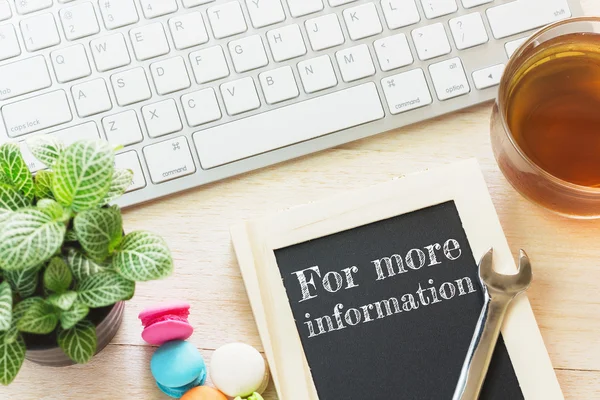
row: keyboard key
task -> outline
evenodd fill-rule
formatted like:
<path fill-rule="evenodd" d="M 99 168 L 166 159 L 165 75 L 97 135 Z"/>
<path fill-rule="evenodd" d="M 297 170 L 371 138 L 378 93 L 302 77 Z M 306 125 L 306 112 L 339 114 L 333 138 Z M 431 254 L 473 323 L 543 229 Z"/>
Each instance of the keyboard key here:
<path fill-rule="evenodd" d="M 538 28 L 547 24 L 570 17 L 571 13 L 567 0 L 524 1 L 520 0 L 487 9 L 487 15 L 494 38 L 499 39 Z"/>
<path fill-rule="evenodd" d="M 10 137 L 15 137 L 31 133 L 64 123 L 68 122 L 72 120 L 72 116 L 66 95 L 63 90 L 56 91 L 47 93 L 11 104 L 4 105 L 1 110 L 7 132 Z"/>
<path fill-rule="evenodd" d="M 381 33 L 383 29 L 376 9 L 374 3 L 369 3 L 355 7 L 346 9 L 345 9 L 343 13 L 350 37 L 353 40 L 358 40 Z"/>
<path fill-rule="evenodd" d="M 298 64 L 298 68 L 304 89 L 308 93 L 312 93 L 336 86 L 338 82 L 330 59 L 328 55 L 322 56 L 303 61 Z"/>
<path fill-rule="evenodd" d="M 333 7 L 350 3 L 357 1 L 358 0 L 329 0 L 329 4 Z"/>
<path fill-rule="evenodd" d="M 216 1 L 214 0 L 182 0 L 183 6 L 187 8 L 195 7 L 196 6 L 210 3 Z"/>
<path fill-rule="evenodd" d="M 101 72 L 121 67 L 130 64 L 131 60 L 124 36 L 120 33 L 115 33 L 115 34 L 99 38 L 91 41 L 90 46 L 97 70 Z"/>
<path fill-rule="evenodd" d="M 97 114 L 111 109 L 112 105 L 106 85 L 105 81 L 101 78 L 73 86 L 71 90 L 77 112 L 80 117 L 85 117 Z"/>
<path fill-rule="evenodd" d="M 36 91 L 48 87 L 52 84 L 46 63 L 43 56 L 34 57 L 18 61 L 0 66 L 0 100 L 6 100 L 24 94 Z"/>
<path fill-rule="evenodd" d="M 79 140 L 96 140 L 100 139 L 97 127 L 95 122 L 89 122 L 83 124 L 71 127 L 50 133 L 67 146 Z M 25 141 L 20 142 L 20 149 L 24 160 L 31 172 L 33 173 L 48 167 L 32 155 Z"/>
<path fill-rule="evenodd" d="M 214 46 L 205 49 L 190 53 L 189 55 L 195 78 L 198 84 L 202 84 L 229 76 L 229 69 L 221 46 Z"/>
<path fill-rule="evenodd" d="M 247 77 L 238 80 L 222 84 L 220 88 L 224 101 L 226 109 L 229 115 L 235 115 L 252 110 L 256 109 L 260 107 L 260 102 L 253 79 L 251 77 Z"/>
<path fill-rule="evenodd" d="M 184 61 L 182 57 L 176 57 L 152 63 L 150 67 L 156 90 L 158 94 L 162 95 L 178 91 L 184 89 L 189 88 L 191 84 Z"/>
<path fill-rule="evenodd" d="M 64 144 L 68 146 L 73 143 L 80 140 L 96 140 L 100 139 L 99 133 L 95 122 L 89 122 L 83 124 L 71 127 L 50 133 L 49 134 L 54 136 Z M 22 156 L 30 171 L 33 173 L 48 167 L 32 155 L 25 141 L 19 143 Z"/>
<path fill-rule="evenodd" d="M 396 29 L 414 24 L 420 22 L 421 18 L 415 2 L 415 0 L 382 0 L 381 4 L 387 24 L 390 29 Z"/>
<path fill-rule="evenodd" d="M 98 0 L 101 14 L 106 28 L 110 30 L 133 24 L 139 21 L 139 17 L 133 0 Z"/>
<path fill-rule="evenodd" d="M 154 183 L 160 183 L 182 177 L 194 173 L 196 170 L 187 140 L 183 135 L 163 142 L 144 147 L 143 151 L 151 178 Z"/>
<path fill-rule="evenodd" d="M 485 4 L 487 4 L 492 2 L 495 0 L 462 0 L 462 3 L 465 8 L 470 8 Z"/>
<path fill-rule="evenodd" d="M 115 155 L 115 168 L 120 169 L 128 169 L 132 171 L 134 176 L 131 185 L 127 188 L 126 192 L 134 191 L 146 187 L 146 182 L 136 150 L 122 153 Z"/>
<path fill-rule="evenodd" d="M 52 6 L 52 0 L 27 0 L 25 1 L 19 0 L 14 1 L 17 13 L 23 15 L 44 9 L 48 8 Z"/>
<path fill-rule="evenodd" d="M 363 44 L 358 46 L 342 50 L 337 52 L 336 56 L 343 80 L 346 82 L 350 82 L 370 76 L 374 75 L 376 71 L 367 45 Z"/>
<path fill-rule="evenodd" d="M 267 36 L 273 57 L 276 62 L 280 62 L 304 55 L 306 54 L 307 50 L 299 26 L 295 24 L 272 30 L 267 32 Z"/>
<path fill-rule="evenodd" d="M 317 51 L 333 47 L 344 43 L 344 38 L 337 15 L 335 14 L 329 14 L 324 16 L 308 20 L 305 23 L 306 28 L 313 50 Z"/>
<path fill-rule="evenodd" d="M 295 78 L 291 66 L 286 66 L 277 69 L 261 73 L 259 78 L 267 103 L 274 104 L 300 96 Z"/>
<path fill-rule="evenodd" d="M 149 19 L 175 12 L 178 8 L 175 0 L 140 0 L 143 13 L 144 13 L 145 18 Z"/>
<path fill-rule="evenodd" d="M 200 12 L 191 12 L 177 17 L 171 18 L 169 21 L 169 25 L 175 46 L 179 50 L 188 48 L 208 42 L 209 38 L 202 16 Z"/>
<path fill-rule="evenodd" d="M 450 53 L 451 49 L 443 24 L 439 23 L 422 27 L 412 31 L 412 37 L 420 59 L 424 61 L 443 55 Z"/>
<path fill-rule="evenodd" d="M 361 85 L 280 108 L 194 133 L 193 137 L 203 170 L 209 169 L 269 151 L 383 118 L 384 114 L 377 90 L 373 82 Z"/>
<path fill-rule="evenodd" d="M 246 0 L 246 4 L 249 12 L 252 24 L 255 28 L 259 28 L 281 22 L 285 20 L 285 14 L 280 0 Z"/>
<path fill-rule="evenodd" d="M 155 23 L 137 28 L 135 28 L 130 31 L 130 35 L 136 57 L 140 61 L 160 56 L 168 53 L 170 49 L 165 34 L 163 27 L 161 23 Z"/>
<path fill-rule="evenodd" d="M 30 171 L 30 172 L 34 173 L 40 170 L 47 168 L 45 164 L 44 164 L 36 158 L 33 155 L 30 151 L 28 146 L 24 140 L 19 143 L 21 153 L 24 161 Z"/>
<path fill-rule="evenodd" d="M 490 67 L 486 68 L 473 72 L 473 79 L 475 86 L 478 90 L 482 90 L 491 87 L 496 86 L 500 84 L 501 78 L 505 68 L 505 64 L 500 64 Z"/>
<path fill-rule="evenodd" d="M 197 126 L 220 119 L 222 116 L 219 105 L 213 88 L 208 88 L 184 95 L 181 99 L 185 115 L 189 126 L 193 127 Z"/>
<path fill-rule="evenodd" d="M 382 71 L 388 71 L 412 64 L 414 60 L 405 34 L 402 33 L 380 39 L 374 42 L 374 46 Z"/>
<path fill-rule="evenodd" d="M 438 99 L 442 101 L 457 97 L 466 94 L 470 92 L 470 87 L 460 58 L 454 58 L 442 62 L 430 65 L 429 69 Z"/>
<path fill-rule="evenodd" d="M 416 69 L 410 71 L 387 77 L 382 79 L 381 83 L 388 105 L 390 113 L 397 114 L 418 108 L 423 107 L 432 103 L 432 98 L 422 69 Z"/>
<path fill-rule="evenodd" d="M 15 57 L 21 54 L 21 50 L 19 44 L 15 30 L 13 25 L 8 24 L 0 26 L 0 61 Z"/>
<path fill-rule="evenodd" d="M 527 41 L 529 37 L 525 37 L 510 41 L 505 44 L 506 55 L 507 53 L 508 58 L 512 57 L 512 56 L 517 50 L 521 45 Z"/>
<path fill-rule="evenodd" d="M 12 12 L 8 0 L 0 0 L 0 21 L 3 21 L 8 19 L 12 17 Z"/>
<path fill-rule="evenodd" d="M 102 118 L 102 124 L 108 141 L 112 147 L 125 146 L 141 142 L 143 137 L 138 118 L 136 113 L 133 109 L 106 117 Z"/>
<path fill-rule="evenodd" d="M 241 73 L 268 65 L 268 61 L 261 37 L 258 34 L 241 39 L 229 42 L 229 49 L 236 72 Z"/>
<path fill-rule="evenodd" d="M 82 124 L 78 125 L 67 128 L 50 133 L 52 135 L 57 139 L 63 143 L 64 145 L 68 146 L 78 141 L 85 140 L 96 140 L 100 139 L 100 137 L 97 126 L 95 122 L 89 122 Z"/>
<path fill-rule="evenodd" d="M 148 105 L 142 108 L 142 114 L 150 137 L 158 137 L 183 130 L 181 119 L 175 102 L 173 99 L 168 99 L 163 101 Z"/>
<path fill-rule="evenodd" d="M 84 46 L 82 44 L 78 44 L 68 47 L 53 51 L 50 56 L 58 82 L 65 83 L 88 76 L 92 73 Z"/>
<path fill-rule="evenodd" d="M 427 19 L 432 19 L 449 14 L 453 13 L 458 11 L 456 0 L 421 0 L 422 5 Z"/>
<path fill-rule="evenodd" d="M 476 12 L 450 20 L 449 23 L 456 46 L 460 50 L 461 50 L 477 46 L 488 42 L 489 39 L 480 13 Z"/>
<path fill-rule="evenodd" d="M 207 11 L 215 39 L 220 39 L 247 31 L 247 27 L 239 1 L 233 1 L 220 5 L 211 7 Z"/>
<path fill-rule="evenodd" d="M 111 76 L 111 81 L 117 102 L 120 106 L 124 106 L 136 103 L 151 98 L 151 94 L 146 74 L 143 68 L 139 67 L 126 71 L 117 73 Z"/>
<path fill-rule="evenodd" d="M 323 10 L 324 6 L 322 0 L 287 0 L 290 11 L 292 17 L 298 17 L 321 11 Z"/>
<path fill-rule="evenodd" d="M 87 2 L 68 7 L 61 8 L 59 14 L 67 40 L 73 40 L 89 36 L 98 33 L 100 30 L 94 9 L 91 3 Z"/>
<path fill-rule="evenodd" d="M 51 14 L 47 13 L 31 17 L 21 20 L 20 25 L 21 30 L 26 49 L 31 52 L 50 47 L 60 43 L 60 39 L 54 18 Z"/>

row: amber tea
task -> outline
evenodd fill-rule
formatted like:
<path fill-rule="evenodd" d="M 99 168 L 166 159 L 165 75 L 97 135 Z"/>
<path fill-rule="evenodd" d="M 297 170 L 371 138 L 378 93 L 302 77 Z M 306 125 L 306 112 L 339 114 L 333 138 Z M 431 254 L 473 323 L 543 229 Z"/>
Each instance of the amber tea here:
<path fill-rule="evenodd" d="M 538 46 L 532 54 L 522 54 L 527 59 L 514 75 L 510 83 L 505 104 L 506 121 L 513 137 L 519 147 L 531 161 L 550 174 L 564 181 L 583 186 L 600 188 L 600 35 L 592 33 L 575 33 L 557 37 Z"/>

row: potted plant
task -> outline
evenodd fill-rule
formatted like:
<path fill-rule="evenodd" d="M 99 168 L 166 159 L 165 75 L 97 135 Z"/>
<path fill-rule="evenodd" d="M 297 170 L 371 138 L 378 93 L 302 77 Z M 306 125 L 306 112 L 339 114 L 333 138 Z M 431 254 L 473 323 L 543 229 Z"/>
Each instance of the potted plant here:
<path fill-rule="evenodd" d="M 47 134 L 27 141 L 33 155 L 50 168 L 40 171 L 33 177 L 24 161 L 17 145 L 8 142 L 0 147 L 0 382 L 6 386 L 13 381 L 26 357 L 36 362 L 49 365 L 63 365 L 69 362 L 86 363 L 111 340 L 120 325 L 124 301 L 133 297 L 136 282 L 160 279 L 169 275 L 173 268 L 172 256 L 164 240 L 155 234 L 147 232 L 123 233 L 120 209 L 109 204 L 124 193 L 132 180 L 134 174 L 128 170 L 117 170 L 114 166 L 114 151 L 104 141 L 81 141 L 65 147 Z"/>

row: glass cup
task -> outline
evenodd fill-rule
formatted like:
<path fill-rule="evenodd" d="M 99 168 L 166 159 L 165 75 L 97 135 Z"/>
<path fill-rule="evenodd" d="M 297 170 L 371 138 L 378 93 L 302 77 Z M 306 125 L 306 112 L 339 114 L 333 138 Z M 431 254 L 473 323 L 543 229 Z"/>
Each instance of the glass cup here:
<path fill-rule="evenodd" d="M 566 181 L 551 174 L 535 163 L 520 147 L 510 131 L 507 117 L 508 103 L 511 89 L 515 86 L 517 75 L 537 61 L 536 58 L 544 48 L 542 44 L 565 35 L 581 33 L 600 34 L 600 18 L 592 17 L 583 17 L 564 20 L 553 24 L 537 32 L 522 45 L 509 60 L 500 84 L 498 96 L 494 106 L 491 121 L 491 141 L 495 157 L 501 170 L 506 178 L 519 193 L 530 200 L 554 212 L 573 218 L 600 218 L 600 187 L 583 186 Z M 600 126 L 597 132 L 600 136 Z"/>

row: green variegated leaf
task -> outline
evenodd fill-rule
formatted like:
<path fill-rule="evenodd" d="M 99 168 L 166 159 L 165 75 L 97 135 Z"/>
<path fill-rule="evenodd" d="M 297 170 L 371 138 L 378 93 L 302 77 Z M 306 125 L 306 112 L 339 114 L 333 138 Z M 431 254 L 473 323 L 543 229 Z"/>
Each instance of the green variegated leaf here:
<path fill-rule="evenodd" d="M 118 208 L 111 207 L 85 211 L 78 214 L 74 219 L 73 226 L 79 242 L 89 257 L 97 262 L 103 262 L 119 243 L 122 237 L 122 221 L 120 212 Z"/>
<path fill-rule="evenodd" d="M 8 341 L 5 340 L 4 333 L 0 337 L 0 383 L 3 385 L 9 385 L 14 379 L 18 373 L 25 359 L 26 347 L 25 343 L 21 335 L 17 335 L 16 340 Z"/>
<path fill-rule="evenodd" d="M 3 269 L 8 270 L 26 269 L 34 267 L 53 256 L 62 245 L 66 228 L 64 224 L 56 221 L 42 211 L 34 209 L 23 209 L 11 214 L 9 218 L 5 221 L 0 232 L 0 263 Z"/>
<path fill-rule="evenodd" d="M 67 260 L 72 273 L 77 282 L 82 282 L 86 278 L 92 275 L 96 274 L 100 272 L 106 271 L 106 267 L 103 266 L 95 262 L 77 250 L 71 249 L 69 252 Z"/>
<path fill-rule="evenodd" d="M 54 172 L 47 170 L 43 170 L 37 172 L 34 179 L 34 185 L 35 195 L 37 199 L 53 199 L 52 187 L 54 176 Z"/>
<path fill-rule="evenodd" d="M 67 221 L 70 216 L 68 212 L 58 203 L 54 200 L 50 199 L 42 199 L 37 202 L 36 207 L 41 211 L 47 214 L 51 218 L 56 221 Z"/>
<path fill-rule="evenodd" d="M 44 299 L 41 297 L 31 297 L 21 301 L 14 306 L 13 311 L 13 322 L 15 323 L 19 321 L 31 307 L 38 306 L 42 305 L 44 303 Z"/>
<path fill-rule="evenodd" d="M 78 239 L 76 234 L 73 229 L 68 229 L 65 235 L 64 241 L 67 242 L 74 242 L 78 241 Z"/>
<path fill-rule="evenodd" d="M 135 289 L 135 282 L 126 279 L 114 272 L 110 271 L 106 271 L 95 274 L 83 280 L 77 289 L 79 296 L 79 300 L 84 304 L 91 308 L 96 308 L 108 306 L 122 300 L 129 300 L 133 296 Z"/>
<path fill-rule="evenodd" d="M 32 176 L 22 156 L 18 145 L 11 143 L 6 143 L 0 146 L 0 169 L 4 174 L 7 180 L 20 192 L 31 202 L 34 197 L 34 185 Z"/>
<path fill-rule="evenodd" d="M 86 363 L 92 358 L 96 351 L 97 344 L 96 327 L 89 321 L 84 320 L 79 322 L 72 328 L 62 331 L 58 337 L 58 343 L 62 350 L 74 361 L 80 364 Z"/>
<path fill-rule="evenodd" d="M 79 212 L 94 208 L 102 202 L 108 192 L 114 170 L 114 154 L 107 142 L 98 140 L 96 141 L 80 141 L 68 146 L 55 163 L 54 170 L 53 192 L 57 201 L 66 207 L 71 207 L 75 212 Z"/>
<path fill-rule="evenodd" d="M 26 143 L 33 156 L 51 169 L 59 156 L 64 150 L 64 145 L 52 135 L 38 135 L 27 140 Z"/>
<path fill-rule="evenodd" d="M 62 329 L 69 329 L 77 323 L 88 315 L 90 309 L 85 305 L 76 301 L 69 310 L 63 311 L 60 315 L 60 323 Z"/>
<path fill-rule="evenodd" d="M 0 183 L 0 223 L 6 220 L 13 212 L 25 207 L 29 206 L 28 200 L 18 191 L 14 188 L 6 184 Z"/>
<path fill-rule="evenodd" d="M 11 186 L 12 186 L 12 183 L 6 174 L 1 170 L 0 171 L 0 183 L 5 184 Z"/>
<path fill-rule="evenodd" d="M 17 340 L 20 335 L 20 333 L 17 328 L 16 325 L 11 325 L 11 326 L 7 331 L 3 332 L 0 333 L 0 335 L 4 335 L 4 341 L 6 344 L 10 344 Z"/>
<path fill-rule="evenodd" d="M 49 303 L 65 311 L 69 310 L 73 305 L 77 297 L 77 293 L 73 291 L 68 291 L 63 293 L 55 293 L 49 296 L 47 300 Z"/>
<path fill-rule="evenodd" d="M 173 261 L 168 247 L 165 241 L 158 235 L 148 232 L 132 232 L 124 237 L 113 258 L 112 264 L 113 268 L 122 276 L 130 280 L 139 281 L 143 281 L 154 280 L 164 278 L 171 274 L 173 270 Z"/>
<path fill-rule="evenodd" d="M 18 303 L 13 307 L 11 327 L 6 332 L 4 339 L 7 344 L 11 343 L 17 339 L 19 335 L 18 323 L 28 309 L 34 304 L 43 304 L 44 300 L 40 297 L 34 297 L 25 299 Z"/>
<path fill-rule="evenodd" d="M 5 282 L 0 283 L 0 332 L 8 330 L 10 328 L 12 320 L 13 305 L 12 292 L 11 288 L 8 282 L 4 281 Z"/>
<path fill-rule="evenodd" d="M 58 316 L 53 306 L 45 301 L 37 302 L 31 304 L 17 323 L 17 327 L 21 332 L 25 332 L 37 334 L 49 334 L 56 328 L 58 321 Z"/>
<path fill-rule="evenodd" d="M 33 268 L 18 270 L 5 271 L 4 276 L 11 286 L 14 292 L 18 293 L 21 298 L 26 298 L 34 294 L 37 288 L 39 281 L 39 271 L 43 265 L 40 265 Z"/>
<path fill-rule="evenodd" d="M 72 283 L 72 275 L 70 270 L 65 261 L 59 257 L 53 257 L 44 272 L 44 286 L 51 291 L 59 293 L 66 291 Z"/>
<path fill-rule="evenodd" d="M 123 195 L 126 191 L 133 181 L 133 171 L 128 169 L 118 169 L 114 171 L 112 179 L 109 190 L 102 204 L 108 204 Z"/>

